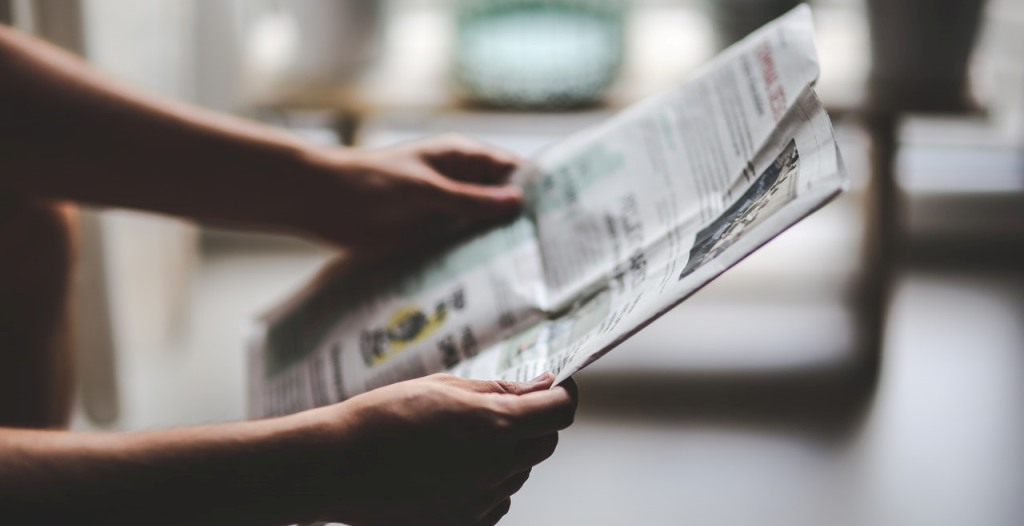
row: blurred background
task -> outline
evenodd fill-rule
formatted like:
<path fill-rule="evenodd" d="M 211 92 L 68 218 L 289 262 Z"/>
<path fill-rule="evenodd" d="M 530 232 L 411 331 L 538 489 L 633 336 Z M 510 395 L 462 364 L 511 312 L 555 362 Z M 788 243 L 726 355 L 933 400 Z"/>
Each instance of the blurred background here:
<path fill-rule="evenodd" d="M 550 461 L 538 467 L 503 524 L 786 525 L 1024 525 L 1024 119 L 1024 1 L 1008 0 L 812 0 L 822 69 L 818 91 L 833 117 L 854 188 L 579 375 L 581 414 Z M 376 147 L 443 132 L 460 132 L 527 155 L 644 97 L 676 86 L 726 45 L 798 3 L 784 0 L 0 0 L 0 19 L 64 45 L 119 79 L 165 95 L 265 121 L 321 143 Z M 205 229 L 169 218 L 106 209 L 84 215 L 78 314 L 79 366 L 77 429 L 137 430 L 245 418 L 244 345 L 252 318 L 307 280 L 336 251 L 297 239 Z"/>

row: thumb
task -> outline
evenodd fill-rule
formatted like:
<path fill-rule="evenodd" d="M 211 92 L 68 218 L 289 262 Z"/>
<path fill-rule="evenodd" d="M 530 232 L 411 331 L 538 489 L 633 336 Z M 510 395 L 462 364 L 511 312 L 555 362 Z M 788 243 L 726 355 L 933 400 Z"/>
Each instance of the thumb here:
<path fill-rule="evenodd" d="M 523 198 L 521 189 L 513 185 L 493 186 L 482 185 L 441 178 L 436 183 L 440 190 L 436 205 L 444 212 L 452 216 L 476 219 L 496 219 L 510 217 L 516 214 L 521 207 Z"/>
<path fill-rule="evenodd" d="M 496 388 L 505 393 L 519 395 L 550 389 L 556 377 L 551 372 L 546 372 L 541 375 L 527 382 L 495 381 Z"/>

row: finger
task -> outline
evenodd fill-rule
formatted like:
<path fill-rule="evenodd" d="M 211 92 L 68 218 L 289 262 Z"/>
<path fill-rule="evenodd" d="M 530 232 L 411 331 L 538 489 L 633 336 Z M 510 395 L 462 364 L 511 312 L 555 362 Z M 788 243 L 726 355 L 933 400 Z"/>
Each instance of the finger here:
<path fill-rule="evenodd" d="M 487 381 L 460 379 L 464 387 L 475 392 L 484 393 L 509 394 L 518 395 L 547 390 L 551 387 L 555 377 L 553 374 L 546 372 L 541 375 L 528 382 L 494 381 Z"/>
<path fill-rule="evenodd" d="M 522 190 L 518 187 L 509 185 L 503 186 L 486 186 L 444 178 L 439 175 L 433 181 L 439 191 L 437 197 L 433 202 L 437 208 L 453 216 L 475 219 L 497 219 L 511 217 L 519 211 L 523 198 Z"/>
<path fill-rule="evenodd" d="M 570 377 L 557 384 L 561 387 L 565 388 L 569 393 L 573 400 L 578 404 L 579 398 L 579 394 L 578 385 L 572 377 Z"/>
<path fill-rule="evenodd" d="M 557 433 L 551 433 L 551 434 L 527 440 L 520 443 L 517 447 L 513 459 L 514 463 L 513 472 L 517 472 L 528 471 L 534 466 L 546 460 L 552 456 L 557 447 L 559 437 Z"/>
<path fill-rule="evenodd" d="M 527 382 L 495 381 L 496 388 L 510 394 L 522 395 L 533 392 L 537 392 L 550 389 L 555 379 L 555 375 L 549 372 L 545 372 Z"/>
<path fill-rule="evenodd" d="M 446 177 L 457 180 L 485 184 L 497 184 L 507 181 L 516 168 L 520 167 L 521 161 L 516 155 L 503 149 L 481 142 L 456 135 L 435 138 L 423 151 L 425 161 Z"/>
<path fill-rule="evenodd" d="M 504 480 L 479 501 L 476 512 L 473 518 L 479 520 L 485 517 L 497 506 L 523 488 L 530 475 L 530 469 L 522 471 L 518 472 Z"/>
<path fill-rule="evenodd" d="M 489 155 L 463 152 L 446 152 L 446 153 L 424 159 L 428 164 L 444 176 L 450 179 L 484 185 L 496 185 L 508 182 L 519 165 L 518 161 L 504 160 Z"/>
<path fill-rule="evenodd" d="M 511 421 L 510 432 L 516 438 L 538 437 L 567 428 L 573 423 L 577 404 L 568 390 L 562 387 L 556 387 L 551 389 L 524 394 L 516 398 L 511 402 L 504 402 Z"/>
<path fill-rule="evenodd" d="M 454 152 L 467 155 L 486 156 L 497 162 L 512 166 L 516 165 L 521 162 L 519 156 L 508 150 L 480 140 L 456 133 L 448 133 L 423 140 L 424 151 L 431 155 L 437 155 Z"/>
<path fill-rule="evenodd" d="M 511 506 L 511 498 L 506 498 L 497 505 L 487 514 L 482 518 L 478 524 L 481 526 L 494 526 L 507 514 Z"/>
<path fill-rule="evenodd" d="M 526 469 L 510 477 L 498 487 L 495 493 L 502 498 L 506 498 L 520 491 L 530 477 L 531 469 Z"/>

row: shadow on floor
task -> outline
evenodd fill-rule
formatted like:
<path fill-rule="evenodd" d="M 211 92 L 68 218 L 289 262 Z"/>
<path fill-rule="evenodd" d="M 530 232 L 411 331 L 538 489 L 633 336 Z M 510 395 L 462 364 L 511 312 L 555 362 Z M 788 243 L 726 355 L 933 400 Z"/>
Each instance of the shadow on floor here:
<path fill-rule="evenodd" d="M 677 370 L 670 372 L 614 373 L 605 371 L 581 372 L 577 378 L 581 392 L 581 411 L 592 417 L 622 420 L 689 421 L 769 428 L 805 433 L 828 442 L 842 442 L 858 429 L 873 399 L 878 381 L 878 353 L 863 353 L 844 361 L 823 366 L 796 370 L 707 372 L 681 373 Z"/>

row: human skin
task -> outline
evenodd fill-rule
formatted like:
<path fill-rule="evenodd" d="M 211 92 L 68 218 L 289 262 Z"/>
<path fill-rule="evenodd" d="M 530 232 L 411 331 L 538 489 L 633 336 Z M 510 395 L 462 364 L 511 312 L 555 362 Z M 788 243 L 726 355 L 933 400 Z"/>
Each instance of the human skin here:
<path fill-rule="evenodd" d="M 509 510 L 510 498 L 526 481 L 532 467 L 553 454 L 559 431 L 571 425 L 577 402 L 573 383 L 551 389 L 554 376 L 547 374 L 530 383 L 488 382 L 437 375 L 383 387 L 338 404 L 279 418 L 161 431 L 133 433 L 74 433 L 58 431 L 0 430 L 0 516 L 20 524 L 208 524 L 271 525 L 315 521 L 337 521 L 356 526 L 414 525 L 493 525 Z"/>
<path fill-rule="evenodd" d="M 48 44 L 0 25 L 0 189 L 21 195 L 141 209 L 217 223 L 300 234 L 347 246 L 399 245 L 441 234 L 462 222 L 506 219 L 518 213 L 522 191 L 504 183 L 519 162 L 512 154 L 461 137 L 445 136 L 383 150 L 365 150 L 316 146 L 275 128 L 146 94 L 108 80 L 76 58 Z"/>
<path fill-rule="evenodd" d="M 570 424 L 576 403 L 573 386 L 552 388 L 550 375 L 528 385 L 435 376 L 385 387 L 335 405 L 275 419 L 135 433 L 85 433 L 0 427 L 0 520 L 20 524 L 285 524 L 313 520 L 335 520 L 359 526 L 394 524 L 493 524 L 508 510 L 509 497 L 524 483 L 531 467 L 552 453 L 559 430 Z M 469 223 L 501 220 L 517 214 L 521 191 L 504 183 L 519 161 L 503 151 L 458 137 L 442 137 L 379 151 L 318 147 L 270 127 L 148 95 L 112 82 L 64 51 L 0 25 L 0 195 L 16 204 L 6 229 L 19 234 L 23 225 L 36 224 L 35 232 L 67 232 L 54 202 L 66 201 L 140 209 L 214 223 L 297 234 L 348 247 L 378 249 L 426 242 Z M 63 317 L 55 315 L 37 326 L 21 322 L 22 310 L 11 310 L 12 328 L 40 334 L 0 339 L 0 363 L 40 363 L 38 374 L 68 373 L 50 360 L 13 360 L 27 352 L 58 354 L 55 335 Z M 58 261 L 51 267 L 30 263 L 17 266 L 17 255 L 3 267 L 34 268 L 36 281 L 56 284 L 38 310 L 53 313 L 66 298 L 65 283 L 48 279 L 66 278 L 70 258 L 67 239 L 48 252 L 33 253 L 33 241 L 21 234 L 17 251 Z M 0 385 L 19 385 L 11 378 L 33 376 L 15 368 L 0 368 Z M 0 399 L 0 426 L 11 404 L 21 404 L 25 392 Z M 30 292 L 32 282 L 21 279 L 17 292 Z M 21 307 L 32 306 L 32 294 L 22 294 Z"/>

